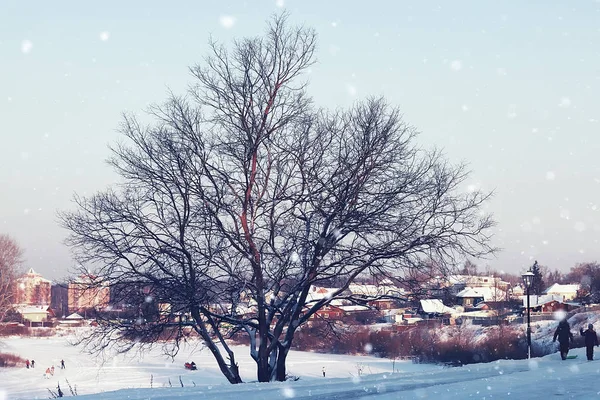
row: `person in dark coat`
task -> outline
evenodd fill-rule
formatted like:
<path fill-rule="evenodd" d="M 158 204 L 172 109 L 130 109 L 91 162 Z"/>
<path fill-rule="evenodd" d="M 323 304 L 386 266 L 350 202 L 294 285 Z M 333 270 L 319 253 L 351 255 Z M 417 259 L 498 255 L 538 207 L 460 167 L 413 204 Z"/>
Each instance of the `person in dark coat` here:
<path fill-rule="evenodd" d="M 593 359 L 594 345 L 597 346 L 599 345 L 598 338 L 593 326 L 593 324 L 589 324 L 587 329 L 585 332 L 582 327 L 580 331 L 581 336 L 584 336 L 585 340 L 587 360 L 592 361 Z"/>
<path fill-rule="evenodd" d="M 566 319 L 563 319 L 559 324 L 554 334 L 553 341 L 554 343 L 558 337 L 560 348 L 561 359 L 566 360 L 569 350 L 569 340 L 573 343 L 574 337 L 570 330 L 570 327 Z"/>

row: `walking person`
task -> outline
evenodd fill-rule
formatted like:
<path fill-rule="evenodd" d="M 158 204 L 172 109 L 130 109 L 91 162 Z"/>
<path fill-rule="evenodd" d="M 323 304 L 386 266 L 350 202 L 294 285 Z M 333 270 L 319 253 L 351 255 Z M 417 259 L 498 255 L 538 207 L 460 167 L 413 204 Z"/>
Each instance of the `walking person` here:
<path fill-rule="evenodd" d="M 322 369 L 322 374 L 324 378 L 326 375 L 326 371 L 324 366 Z"/>
<path fill-rule="evenodd" d="M 65 365 L 64 360 L 61 359 L 60 364 L 61 362 L 61 369 L 65 369 Z"/>
<path fill-rule="evenodd" d="M 50 379 L 50 376 L 51 372 L 50 368 L 47 368 L 45 372 L 45 375 L 44 375 L 46 379 Z"/>
<path fill-rule="evenodd" d="M 565 317 L 559 324 L 554 334 L 553 341 L 555 343 L 558 336 L 561 359 L 566 361 L 569 350 L 569 339 L 572 344 L 574 339 L 573 335 L 570 330 L 570 325 Z"/>
<path fill-rule="evenodd" d="M 32 358 L 31 363 L 31 368 L 34 368 L 35 364 L 35 362 Z"/>
<path fill-rule="evenodd" d="M 26 363 L 26 368 L 29 369 L 30 365 L 30 361 L 28 360 L 26 360 L 25 365 Z"/>
<path fill-rule="evenodd" d="M 53 377 L 54 373 L 55 367 L 52 365 L 51 370 L 51 374 Z"/>
<path fill-rule="evenodd" d="M 585 332 L 581 327 L 580 332 L 581 336 L 584 336 L 585 340 L 587 360 L 592 362 L 593 358 L 594 346 L 599 346 L 599 343 L 597 335 L 594 329 L 593 324 L 588 324 L 588 328 Z"/>

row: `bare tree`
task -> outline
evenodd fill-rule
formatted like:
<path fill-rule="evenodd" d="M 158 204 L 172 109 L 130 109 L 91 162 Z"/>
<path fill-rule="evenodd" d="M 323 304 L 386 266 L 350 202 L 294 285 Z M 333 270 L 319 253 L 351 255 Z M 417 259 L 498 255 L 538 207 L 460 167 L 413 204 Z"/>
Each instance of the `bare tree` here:
<path fill-rule="evenodd" d="M 68 240 L 84 270 L 93 269 L 100 282 L 111 282 L 113 299 L 141 304 L 145 301 L 163 304 L 150 320 L 140 315 L 135 324 L 104 321 L 95 333 L 97 350 L 113 344 L 127 351 L 134 343 L 121 339 L 142 338 L 144 343 L 168 336 L 175 352 L 190 328 L 202 338 L 230 383 L 241 382 L 235 355 L 226 339 L 234 334 L 247 334 L 259 381 L 285 380 L 287 356 L 299 328 L 332 299 L 357 300 L 346 291 L 353 281 L 370 273 L 399 283 L 414 276 L 425 260 L 449 265 L 466 256 L 478 257 L 491 252 L 489 229 L 494 222 L 480 210 L 490 194 L 462 190 L 468 175 L 464 165 L 450 165 L 439 151 L 425 151 L 415 146 L 416 131 L 402 120 L 399 110 L 380 99 L 368 99 L 349 109 L 330 112 L 314 108 L 300 76 L 314 63 L 316 36 L 312 29 L 288 27 L 285 15 L 273 18 L 264 37 L 236 41 L 230 51 L 215 43 L 204 65 L 190 69 L 195 79 L 188 96 L 172 96 L 165 104 L 150 108 L 156 124 L 144 126 L 133 116 L 125 115 L 121 129 L 128 142 L 114 147 L 111 163 L 124 180 L 117 188 L 86 198 L 76 197 L 77 211 L 61 213 L 63 224 L 71 232 Z M 311 287 L 335 279 L 339 286 L 330 296 L 315 300 L 309 297 Z"/>
<path fill-rule="evenodd" d="M 23 252 L 15 240 L 9 236 L 4 234 L 0 234 L 0 322 L 3 321 L 7 313 L 11 308 L 14 301 L 14 295 L 15 281 L 17 277 L 22 260 Z"/>

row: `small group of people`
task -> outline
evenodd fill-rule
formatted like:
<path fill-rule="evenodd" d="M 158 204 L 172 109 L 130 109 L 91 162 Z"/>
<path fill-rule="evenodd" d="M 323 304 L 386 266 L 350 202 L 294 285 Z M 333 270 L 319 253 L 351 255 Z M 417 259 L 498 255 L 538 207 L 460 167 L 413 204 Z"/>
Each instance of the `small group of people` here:
<path fill-rule="evenodd" d="M 46 369 L 44 376 L 46 379 L 50 379 L 50 376 L 53 376 L 54 374 L 55 367 L 52 364 L 52 366 Z"/>
<path fill-rule="evenodd" d="M 54 375 L 55 369 L 54 365 L 51 366 L 46 369 L 44 374 L 44 378 L 49 379 L 50 379 L 50 377 Z M 35 362 L 32 358 L 31 362 L 30 360 L 26 360 L 25 364 L 27 369 L 36 367 L 35 366 Z M 61 369 L 65 369 L 65 364 L 64 360 L 61 359 L 60 363 L 60 367 Z"/>
<path fill-rule="evenodd" d="M 570 326 L 565 317 L 559 324 L 554 334 L 553 341 L 555 343 L 558 337 L 561 360 L 566 360 L 568 355 L 570 343 L 574 342 L 574 337 L 570 330 Z M 579 334 L 585 338 L 586 354 L 588 362 L 593 360 L 594 346 L 599 346 L 599 342 L 593 324 L 588 324 L 588 329 L 584 331 L 582 327 Z"/>

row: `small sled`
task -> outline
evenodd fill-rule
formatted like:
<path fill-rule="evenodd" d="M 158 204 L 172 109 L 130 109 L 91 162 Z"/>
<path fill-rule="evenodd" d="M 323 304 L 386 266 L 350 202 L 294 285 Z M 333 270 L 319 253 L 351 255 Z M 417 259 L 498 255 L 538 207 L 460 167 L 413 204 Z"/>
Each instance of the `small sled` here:
<path fill-rule="evenodd" d="M 577 355 L 569 355 L 571 356 L 567 356 L 566 359 L 576 359 L 577 357 Z"/>
<path fill-rule="evenodd" d="M 194 363 L 190 363 L 186 362 L 184 365 L 186 369 L 193 370 L 197 370 L 196 364 Z"/>

